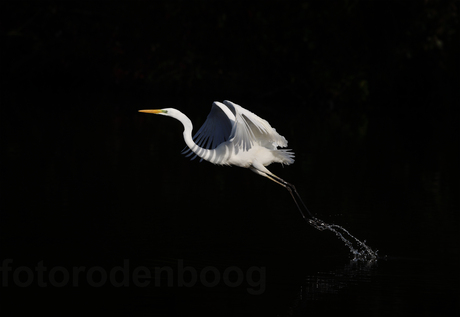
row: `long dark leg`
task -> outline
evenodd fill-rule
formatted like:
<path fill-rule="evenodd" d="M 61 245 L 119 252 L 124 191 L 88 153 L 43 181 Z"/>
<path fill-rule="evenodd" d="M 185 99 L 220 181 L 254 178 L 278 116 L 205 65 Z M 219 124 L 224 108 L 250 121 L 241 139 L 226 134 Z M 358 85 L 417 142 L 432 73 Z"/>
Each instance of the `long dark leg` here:
<path fill-rule="evenodd" d="M 271 172 L 264 168 L 266 170 L 264 171 L 260 171 L 262 170 L 256 168 L 252 168 L 252 170 L 258 174 L 263 176 L 286 188 L 291 195 L 301 215 L 304 220 L 308 221 L 302 209 L 297 200 L 298 199 L 309 215 L 312 219 L 316 219 L 315 218 L 308 209 L 298 193 L 294 185 L 293 185 L 289 183 L 277 176 L 271 173 Z"/>
<path fill-rule="evenodd" d="M 305 215 L 301 209 L 297 201 L 297 199 L 298 199 L 311 218 L 315 218 L 309 210 L 298 193 L 294 185 L 287 182 L 277 176 L 273 174 L 269 176 L 271 176 L 275 181 L 275 179 L 288 190 L 295 202 L 303 218 L 306 219 Z"/>
<path fill-rule="evenodd" d="M 313 216 L 301 198 L 296 189 L 295 186 L 287 182 L 270 172 L 270 171 L 260 164 L 254 164 L 250 169 L 262 176 L 266 177 L 287 189 L 291 195 L 298 209 L 302 216 L 302 218 L 315 228 L 319 230 L 328 230 L 333 232 L 347 245 L 354 256 L 354 260 L 360 260 L 373 261 L 378 258 L 377 251 L 374 251 L 363 242 L 359 240 L 342 227 L 334 224 L 330 225 L 319 219 Z M 307 218 L 301 208 L 297 200 L 298 199 L 311 218 Z M 353 246 L 353 243 L 348 240 L 350 239 L 356 241 L 357 247 Z"/>

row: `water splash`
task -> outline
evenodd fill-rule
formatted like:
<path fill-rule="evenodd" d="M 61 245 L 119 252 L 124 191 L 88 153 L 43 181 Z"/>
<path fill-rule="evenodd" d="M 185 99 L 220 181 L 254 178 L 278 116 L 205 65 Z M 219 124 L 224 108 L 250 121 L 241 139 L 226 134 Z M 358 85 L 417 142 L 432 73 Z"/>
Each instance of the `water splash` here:
<path fill-rule="evenodd" d="M 363 242 L 359 240 L 342 227 L 334 224 L 331 225 L 318 218 L 314 217 L 307 207 L 298 193 L 295 186 L 275 176 L 285 188 L 289 191 L 303 219 L 320 231 L 327 230 L 334 232 L 345 244 L 350 250 L 353 255 L 353 261 L 376 261 L 378 258 L 377 251 L 374 251 L 365 244 L 365 239 Z M 310 217 L 311 218 L 307 218 L 305 213 L 302 210 L 301 205 Z"/>
<path fill-rule="evenodd" d="M 350 250 L 353 256 L 352 261 L 376 261 L 378 258 L 378 250 L 374 251 L 370 247 L 366 245 L 366 240 L 361 241 L 351 234 L 344 228 L 340 226 L 333 224 L 328 224 L 322 220 L 315 217 L 310 218 L 306 221 L 315 228 L 321 231 L 326 230 L 332 231 L 337 236 L 341 239 Z"/>

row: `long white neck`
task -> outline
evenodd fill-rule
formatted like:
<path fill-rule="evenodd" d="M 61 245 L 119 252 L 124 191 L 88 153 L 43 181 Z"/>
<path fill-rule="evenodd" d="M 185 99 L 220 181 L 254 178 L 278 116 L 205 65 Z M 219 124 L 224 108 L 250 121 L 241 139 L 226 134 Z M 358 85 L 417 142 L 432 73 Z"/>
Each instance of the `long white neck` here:
<path fill-rule="evenodd" d="M 218 148 L 212 150 L 203 148 L 197 145 L 194 141 L 192 137 L 193 124 L 189 118 L 178 110 L 172 117 L 178 120 L 182 123 L 184 127 L 183 136 L 187 146 L 189 147 L 191 151 L 195 153 L 197 156 L 214 164 L 226 164 L 224 161 L 225 157 L 219 154 L 222 150 Z"/>

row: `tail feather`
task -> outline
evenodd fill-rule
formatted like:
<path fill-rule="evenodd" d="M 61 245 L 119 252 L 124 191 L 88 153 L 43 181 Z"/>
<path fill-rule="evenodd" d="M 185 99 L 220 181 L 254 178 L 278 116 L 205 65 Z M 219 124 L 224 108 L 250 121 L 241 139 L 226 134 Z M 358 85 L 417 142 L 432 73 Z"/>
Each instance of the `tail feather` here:
<path fill-rule="evenodd" d="M 287 165 L 293 164 L 295 160 L 295 156 L 294 152 L 291 152 L 291 149 L 278 149 L 274 151 L 273 150 L 273 155 L 279 159 L 279 163 Z"/>

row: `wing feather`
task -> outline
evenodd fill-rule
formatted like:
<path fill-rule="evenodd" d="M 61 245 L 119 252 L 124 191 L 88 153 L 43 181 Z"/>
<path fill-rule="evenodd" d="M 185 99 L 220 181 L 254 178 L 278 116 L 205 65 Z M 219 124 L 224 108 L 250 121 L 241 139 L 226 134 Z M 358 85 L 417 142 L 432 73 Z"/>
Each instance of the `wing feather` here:
<path fill-rule="evenodd" d="M 253 145 L 255 143 L 268 148 L 275 149 L 278 147 L 287 147 L 287 141 L 284 137 L 277 133 L 275 129 L 265 120 L 253 113 L 232 102 L 225 100 L 224 104 L 231 109 L 235 109 L 231 112 L 235 112 L 236 124 L 233 128 L 231 137 L 235 146 L 235 150 L 241 150 L 246 151 L 250 149 Z"/>
<path fill-rule="evenodd" d="M 287 140 L 282 136 L 265 120 L 248 110 L 230 101 L 226 100 L 222 103 L 218 102 L 213 103 L 211 110 L 204 123 L 193 137 L 193 139 L 198 146 L 208 149 L 216 149 L 222 142 L 231 141 L 234 147 L 235 155 L 240 151 L 247 151 L 255 144 L 274 150 L 278 147 L 287 147 Z M 194 154 L 187 146 L 182 152 L 188 157 Z M 196 158 L 197 155 L 193 155 L 192 160 Z M 278 150 L 281 151 L 289 151 L 287 150 Z"/>

